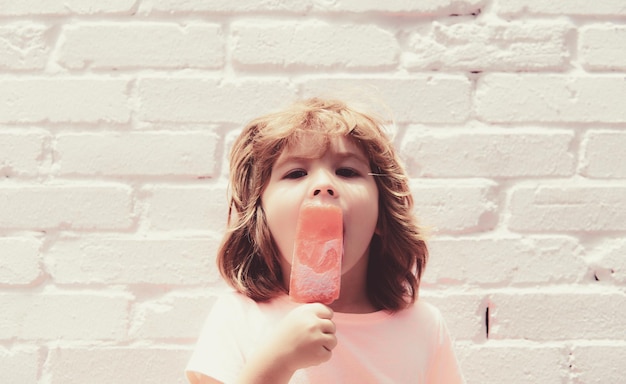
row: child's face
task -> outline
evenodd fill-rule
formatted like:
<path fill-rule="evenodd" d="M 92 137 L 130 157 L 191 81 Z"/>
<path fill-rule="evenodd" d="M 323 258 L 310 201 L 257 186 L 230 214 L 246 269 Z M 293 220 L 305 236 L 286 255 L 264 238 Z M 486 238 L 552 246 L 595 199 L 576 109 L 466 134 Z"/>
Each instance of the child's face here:
<path fill-rule="evenodd" d="M 331 139 L 328 149 L 322 153 L 304 144 L 298 144 L 285 150 L 278 158 L 272 169 L 270 180 L 261 197 L 263 207 L 269 228 L 282 256 L 281 265 L 285 274 L 289 275 L 299 210 L 302 203 L 307 200 L 318 200 L 337 205 L 342 209 L 344 222 L 344 254 L 342 268 L 343 276 L 359 262 L 366 262 L 371 239 L 376 229 L 378 216 L 378 191 L 375 180 L 367 173 L 371 172 L 368 159 L 361 149 L 344 136 Z"/>

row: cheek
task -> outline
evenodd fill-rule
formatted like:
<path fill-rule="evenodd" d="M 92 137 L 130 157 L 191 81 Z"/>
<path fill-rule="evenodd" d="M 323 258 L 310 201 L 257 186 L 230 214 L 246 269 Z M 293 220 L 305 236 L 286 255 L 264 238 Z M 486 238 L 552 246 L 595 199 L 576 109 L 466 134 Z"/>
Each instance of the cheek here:
<path fill-rule="evenodd" d="M 351 224 L 356 231 L 359 235 L 361 241 L 369 241 L 371 237 L 377 229 L 378 217 L 378 212 L 377 207 L 368 206 L 353 213 L 350 218 Z"/>
<path fill-rule="evenodd" d="M 285 200 L 273 196 L 266 199 L 262 199 L 262 205 L 264 210 L 266 222 L 272 237 L 277 246 L 282 258 L 290 262 L 293 248 L 293 243 L 295 235 L 295 229 L 298 211 L 290 208 Z"/>
<path fill-rule="evenodd" d="M 364 224 L 371 224 L 372 221 L 377 222 L 378 218 L 378 190 L 375 184 L 369 185 L 360 192 L 355 198 L 355 209 L 353 209 L 356 215 L 360 217 Z"/>
<path fill-rule="evenodd" d="M 353 196 L 353 203 L 344 219 L 347 221 L 347 229 L 354 237 L 353 241 L 368 246 L 372 236 L 377 229 L 378 219 L 378 195 L 376 187 L 368 189 L 357 195 Z"/>

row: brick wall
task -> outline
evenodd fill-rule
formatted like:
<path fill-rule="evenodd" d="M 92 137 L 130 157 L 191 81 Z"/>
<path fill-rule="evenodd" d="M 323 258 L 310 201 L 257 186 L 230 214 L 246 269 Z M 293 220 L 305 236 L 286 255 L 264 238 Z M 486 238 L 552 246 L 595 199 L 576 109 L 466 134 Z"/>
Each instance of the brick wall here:
<path fill-rule="evenodd" d="M 386 102 L 396 121 L 395 142 L 409 170 L 421 222 L 432 229 L 431 260 L 424 277 L 422 295 L 445 313 L 468 383 L 622 383 L 626 355 L 626 5 L 623 0 L 584 1 L 496 0 L 363 1 L 359 0 L 248 1 L 154 0 L 70 1 L 0 0 L 0 382 L 49 384 L 96 383 L 184 383 L 182 371 L 216 292 L 222 288 L 213 258 L 225 223 L 226 153 L 238 129 L 250 118 L 289 103 L 295 97 L 360 90 Z"/>

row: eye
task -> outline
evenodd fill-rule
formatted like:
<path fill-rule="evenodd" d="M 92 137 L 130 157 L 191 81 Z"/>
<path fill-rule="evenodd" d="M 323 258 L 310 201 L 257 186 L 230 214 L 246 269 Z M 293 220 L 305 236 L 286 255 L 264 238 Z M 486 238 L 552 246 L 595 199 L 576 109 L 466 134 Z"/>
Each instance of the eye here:
<path fill-rule="evenodd" d="M 286 179 L 297 179 L 303 177 L 307 175 L 306 171 L 301 169 L 297 169 L 295 170 L 290 171 L 283 177 Z"/>
<path fill-rule="evenodd" d="M 360 176 L 360 173 L 355 170 L 351 168 L 347 168 L 343 167 L 336 170 L 336 174 L 339 176 L 349 178 L 356 177 Z"/>

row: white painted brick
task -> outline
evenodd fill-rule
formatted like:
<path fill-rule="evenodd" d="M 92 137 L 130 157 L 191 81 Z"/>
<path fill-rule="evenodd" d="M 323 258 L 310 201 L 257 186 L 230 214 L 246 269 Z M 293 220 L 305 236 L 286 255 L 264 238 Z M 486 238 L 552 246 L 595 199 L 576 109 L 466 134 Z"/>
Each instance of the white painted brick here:
<path fill-rule="evenodd" d="M 569 53 L 565 38 L 571 27 L 567 24 L 553 21 L 547 22 L 534 20 L 527 22 L 495 23 L 481 24 L 474 21 L 451 24 L 450 25 L 434 22 L 428 31 L 413 32 L 409 38 L 408 49 L 403 60 L 407 68 L 422 70 L 440 70 L 444 69 L 478 71 L 508 71 L 531 70 L 562 69 L 566 66 Z"/>
<path fill-rule="evenodd" d="M 356 99 L 370 99 L 362 101 L 367 104 L 377 103 L 382 111 L 378 113 L 384 114 L 386 108 L 392 111 L 394 120 L 399 123 L 413 122 L 436 123 L 453 123 L 466 121 L 471 112 L 471 83 L 465 76 L 443 75 L 423 76 L 419 76 L 384 78 L 386 77 L 308 79 L 300 84 L 304 98 L 317 96 Z"/>
<path fill-rule="evenodd" d="M 82 290 L 78 292 L 67 292 L 19 293 L 0 293 L 0 326 L 0 339 L 39 340 L 39 339 L 52 340 L 64 339 L 69 340 L 121 340 L 126 337 L 128 320 L 128 308 L 131 298 L 125 294 L 113 292 L 99 292 Z"/>
<path fill-rule="evenodd" d="M 0 130 L 0 174 L 16 175 L 34 175 L 37 173 L 41 156 L 43 152 L 45 142 L 51 137 L 48 133 L 42 130 L 22 130 L 18 131 L 6 130 Z"/>
<path fill-rule="evenodd" d="M 15 346 L 8 350 L 0 345 L 0 365 L 3 369 L 0 369 L 0 382 L 5 383 L 37 383 L 38 377 L 39 366 L 41 362 L 39 348 L 28 346 Z"/>
<path fill-rule="evenodd" d="M 276 12 L 299 13 L 307 11 L 315 0 L 285 1 L 264 0 L 251 2 L 224 0 L 213 0 L 209 1 L 199 0 L 188 0 L 184 1 L 174 0 L 142 0 L 139 9 L 139 14 L 150 14 L 154 12 L 164 12 L 169 14 L 186 13 L 190 12 L 197 13 L 202 12 L 243 14 L 259 12 Z"/>
<path fill-rule="evenodd" d="M 602 282 L 612 282 L 619 286 L 626 286 L 626 241 L 622 239 L 603 241 L 590 252 L 589 263 L 595 278 Z"/>
<path fill-rule="evenodd" d="M 497 13 L 510 16 L 527 14 L 532 15 L 541 15 L 560 16 L 564 15 L 583 16 L 587 17 L 592 16 L 606 16 L 613 17 L 617 15 L 626 15 L 626 4 L 621 0 L 604 0 L 600 2 L 594 3 L 584 0 L 556 1 L 530 0 L 497 0 L 495 6 Z"/>
<path fill-rule="evenodd" d="M 432 290 L 427 286 L 420 288 L 420 293 L 419 300 L 423 300 L 436 306 L 440 311 L 450 332 L 450 335 L 453 340 L 471 340 L 475 342 L 482 342 L 486 340 L 485 314 L 487 301 L 484 295 L 475 293 L 455 293 L 440 291 L 438 292 L 434 286 Z"/>
<path fill-rule="evenodd" d="M 108 78 L 59 78 L 31 77 L 15 79 L 1 79 L 2 85 L 0 89 L 0 122 L 14 122 L 27 123 L 48 121 L 53 122 L 108 122 L 123 123 L 128 121 L 130 117 L 130 108 L 127 103 L 128 99 L 127 88 L 130 84 L 127 80 Z"/>
<path fill-rule="evenodd" d="M 572 369 L 577 373 L 572 383 L 577 384 L 592 384 L 619 383 L 623 382 L 624 378 L 623 366 L 626 361 L 626 343 L 606 343 L 575 345 L 573 348 L 573 365 Z"/>
<path fill-rule="evenodd" d="M 479 80 L 476 92 L 476 111 L 479 118 L 491 122 L 574 122 L 579 123 L 602 122 L 616 123 L 626 121 L 626 83 L 621 76 L 610 75 L 602 76 L 543 75 L 537 74 L 521 75 L 507 74 L 487 74 Z"/>
<path fill-rule="evenodd" d="M 44 25 L 39 23 L 23 22 L 14 22 L 6 24 L 0 26 L 0 69 L 19 70 L 24 70 L 41 69 L 45 67 L 50 51 L 50 47 L 47 41 L 47 36 L 49 29 Z"/>
<path fill-rule="evenodd" d="M 593 70 L 617 70 L 626 71 L 626 27 L 622 25 L 612 24 L 606 25 L 597 25 L 582 27 L 579 31 L 578 50 L 583 67 Z"/>
<path fill-rule="evenodd" d="M 430 256 L 423 282 L 434 286 L 451 285 L 500 286 L 513 285 L 571 283 L 581 282 L 586 275 L 588 267 L 583 258 L 583 250 L 576 238 L 563 236 L 547 237 L 509 237 L 471 238 L 436 238 L 430 241 Z"/>
<path fill-rule="evenodd" d="M 465 0 L 461 1 L 447 0 L 434 0 L 424 1 L 402 0 L 391 0 L 383 2 L 374 1 L 352 0 L 339 0 L 330 2 L 323 0 L 315 0 L 314 9 L 319 11 L 338 12 L 376 12 L 385 13 L 389 12 L 407 14 L 419 14 L 432 16 L 435 15 L 468 14 L 477 12 L 481 7 L 485 6 L 486 0 Z"/>
<path fill-rule="evenodd" d="M 245 67 L 270 66 L 281 68 L 304 67 L 338 67 L 350 69 L 390 67 L 398 63 L 399 46 L 392 32 L 370 24 L 331 24 L 320 21 L 305 21 L 276 23 L 276 21 L 260 22 L 252 20 L 242 20 L 234 23 L 231 27 L 233 34 L 233 62 Z M 341 35 L 341 39 L 335 38 Z"/>
<path fill-rule="evenodd" d="M 139 107 L 139 116 L 143 121 L 158 122 L 225 122 L 242 123 L 266 113 L 275 108 L 286 105 L 290 101 L 295 99 L 295 90 L 285 80 L 264 78 L 229 81 L 207 78 L 146 78 L 139 81 L 138 91 L 141 103 Z"/>
<path fill-rule="evenodd" d="M 574 132 L 557 130 L 547 132 L 539 130 L 524 129 L 508 130 L 486 130 L 479 127 L 458 129 L 425 129 L 421 127 L 409 127 L 402 142 L 401 153 L 407 164 L 407 170 L 412 177 L 523 177 L 550 176 L 572 176 L 574 172 L 574 155 L 568 150 L 574 138 Z"/>
<path fill-rule="evenodd" d="M 133 322 L 130 333 L 131 338 L 140 340 L 153 339 L 184 339 L 196 340 L 215 300 L 215 296 L 194 296 L 187 294 L 173 294 L 161 299 L 140 304 L 134 311 Z"/>
<path fill-rule="evenodd" d="M 191 350 L 178 347 L 157 346 L 153 347 L 134 346 L 136 347 L 101 347 L 97 348 L 83 347 L 61 347 L 52 349 L 49 356 L 50 384 L 77 384 L 81 383 L 102 384 L 169 383 L 174 384 L 187 384 L 184 374 L 186 364 L 191 355 Z"/>
<path fill-rule="evenodd" d="M 213 0 L 208 2 L 200 0 L 190 0 L 182 2 L 175 0 L 143 0 L 140 5 L 139 13 L 165 12 L 169 13 L 190 12 L 232 13 L 241 14 L 260 12 L 272 12 L 301 13 L 309 11 L 338 13 L 351 12 L 378 12 L 385 13 L 390 12 L 408 14 L 436 15 L 467 14 L 475 12 L 487 2 L 483 0 L 466 0 L 462 1 L 444 0 L 431 0 L 427 2 L 417 2 L 410 0 L 392 0 L 382 3 L 357 0 L 342 0 L 329 2 L 322 0 L 306 0 L 286 2 L 267 1 L 245 2 L 235 2 L 227 0 Z"/>
<path fill-rule="evenodd" d="M 143 190 L 146 194 L 145 200 L 148 208 L 145 217 L 151 230 L 162 231 L 196 230 L 203 231 L 217 231 L 221 234 L 226 227 L 228 211 L 226 184 L 214 185 L 204 187 L 160 185 L 147 185 Z"/>
<path fill-rule="evenodd" d="M 563 292 L 550 292 L 544 288 L 541 292 L 496 293 L 492 295 L 490 307 L 490 338 L 499 339 L 519 339 L 541 341 L 551 341 L 598 339 L 624 339 L 624 329 L 626 329 L 626 295 L 622 292 L 606 290 L 602 291 L 583 286 L 577 289 L 569 289 Z"/>
<path fill-rule="evenodd" d="M 67 68 L 76 69 L 88 68 L 97 69 L 157 68 L 220 68 L 224 63 L 224 40 L 220 26 L 216 24 L 188 24 L 183 27 L 169 23 L 149 23 L 118 23 L 76 24 L 68 26 L 64 29 L 58 54 L 60 63 Z"/>
<path fill-rule="evenodd" d="M 0 237 L 0 285 L 23 285 L 31 283 L 37 279 L 41 273 L 39 250 L 40 246 L 40 241 L 33 238 L 5 237 Z"/>
<path fill-rule="evenodd" d="M 427 182 L 422 179 L 413 179 L 411 183 L 411 189 L 413 194 L 415 209 L 419 222 L 432 232 L 445 233 L 466 233 L 481 232 L 493 229 L 498 219 L 495 211 L 497 207 L 494 185 L 492 182 L 480 180 L 476 181 L 463 181 L 455 183 L 455 185 Z"/>
<path fill-rule="evenodd" d="M 0 213 L 0 228 L 29 229 L 44 229 L 61 227 L 76 229 L 121 229 L 128 228 L 131 223 L 131 191 L 129 187 L 112 184 L 99 184 L 95 183 L 88 185 L 78 184 L 74 185 L 70 184 L 59 185 L 15 184 L 0 187 Z"/>
<path fill-rule="evenodd" d="M 157 132 L 75 133 L 59 134 L 56 144 L 57 159 L 60 174 L 146 176 L 162 175 L 208 177 L 215 177 L 216 160 L 214 155 L 219 136 L 211 132 Z"/>
<path fill-rule="evenodd" d="M 224 287 L 214 261 L 226 221 L 227 153 L 243 123 L 306 96 L 337 96 L 395 119 L 388 127 L 410 174 L 417 218 L 436 236 L 429 237 L 431 256 L 420 288 L 420 298 L 436 305 L 445 318 L 468 383 L 621 383 L 626 320 L 626 198 L 625 140 L 626 100 L 624 29 L 625 0 L 588 1 L 498 0 L 390 0 L 383 2 L 356 0 L 251 1 L 205 0 L 22 1 L 0 0 L 0 349 L 0 383 L 185 383 L 183 370 L 216 292 Z"/>
<path fill-rule="evenodd" d="M 81 15 L 94 15 L 103 14 L 122 13 L 130 15 L 135 0 L 109 0 L 105 2 L 97 0 L 66 0 L 62 1 L 30 0 L 17 1 L 9 0 L 0 0 L 0 15 L 13 16 L 48 15 L 70 15 L 74 14 Z"/>
<path fill-rule="evenodd" d="M 457 348 L 457 356 L 467 383 L 496 384 L 506 383 L 525 384 L 544 384 L 569 383 L 569 371 L 568 352 L 565 348 L 557 346 L 540 344 L 500 343 L 490 341 L 486 344 Z"/>
<path fill-rule="evenodd" d="M 219 281 L 219 273 L 215 267 L 215 256 L 219 242 L 217 238 L 182 239 L 170 238 L 129 238 L 85 236 L 79 238 L 70 238 L 56 241 L 45 256 L 45 262 L 52 277 L 59 284 L 144 284 L 183 285 L 213 283 Z"/>
<path fill-rule="evenodd" d="M 511 213 L 509 227 L 514 230 L 526 232 L 549 231 L 621 231 L 626 230 L 626 187 L 608 183 L 594 184 L 589 183 L 568 185 L 562 182 L 560 186 L 543 185 L 516 187 L 511 193 L 510 209 Z"/>
<path fill-rule="evenodd" d="M 626 178 L 626 133 L 619 131 L 589 131 L 585 134 L 581 157 L 581 163 L 582 167 L 581 172 L 584 176 L 600 178 Z"/>

